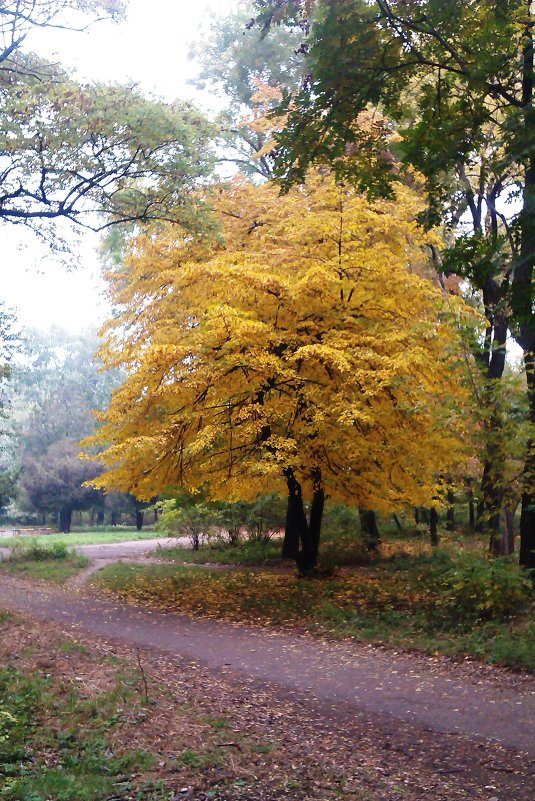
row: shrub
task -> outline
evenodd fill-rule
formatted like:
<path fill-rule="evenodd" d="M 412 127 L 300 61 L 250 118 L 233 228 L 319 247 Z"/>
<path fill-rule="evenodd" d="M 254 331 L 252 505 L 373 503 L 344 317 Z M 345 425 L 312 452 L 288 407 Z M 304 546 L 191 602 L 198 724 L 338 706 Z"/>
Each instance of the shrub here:
<path fill-rule="evenodd" d="M 274 535 L 284 529 L 286 517 L 287 500 L 276 493 L 272 493 L 268 495 L 260 495 L 251 506 L 247 520 L 247 525 L 250 539 L 262 542 L 268 542 Z"/>
<path fill-rule="evenodd" d="M 55 543 L 50 547 L 41 544 L 34 540 L 27 544 L 19 543 L 15 543 L 10 549 L 10 560 L 17 561 L 43 561 L 64 559 L 69 556 L 69 550 L 66 544 L 62 542 Z"/>
<path fill-rule="evenodd" d="M 168 534 L 172 533 L 189 538 L 193 550 L 197 550 L 206 538 L 210 536 L 217 519 L 217 514 L 204 503 L 191 504 L 178 509 L 174 500 L 163 502 L 160 508 L 162 512 L 156 525 L 157 530 L 165 530 Z"/>
<path fill-rule="evenodd" d="M 505 619 L 524 610 L 533 596 L 533 585 L 527 572 L 522 568 L 508 559 L 504 558 L 484 560 L 464 557 L 454 567 L 443 574 L 440 596 L 443 606 L 455 617 L 460 620 L 489 619 Z"/>

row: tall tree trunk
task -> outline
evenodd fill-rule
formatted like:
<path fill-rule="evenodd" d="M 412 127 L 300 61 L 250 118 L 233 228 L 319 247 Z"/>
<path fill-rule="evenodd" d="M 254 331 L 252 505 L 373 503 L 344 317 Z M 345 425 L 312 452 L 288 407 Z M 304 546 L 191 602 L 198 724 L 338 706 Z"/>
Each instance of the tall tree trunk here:
<path fill-rule="evenodd" d="M 533 142 L 533 132 L 535 128 L 534 87 L 534 49 L 531 4 L 529 4 L 526 13 L 527 24 L 524 33 L 523 58 L 522 95 L 524 114 L 524 139 L 530 151 L 525 163 L 523 198 L 523 208 L 519 217 L 521 238 L 520 253 L 513 275 L 511 303 L 515 319 L 520 328 L 519 344 L 523 348 L 528 390 L 530 423 L 535 426 L 535 319 L 533 311 L 533 269 L 535 265 L 535 146 Z M 535 461 L 534 442 L 530 440 L 528 444 L 525 464 L 520 527 L 520 564 L 530 568 L 535 568 Z"/>
<path fill-rule="evenodd" d="M 301 528 L 301 549 L 298 559 L 298 565 L 302 575 L 306 575 L 312 571 L 317 565 L 317 561 L 320 538 L 321 526 L 324 508 L 325 496 L 321 480 L 321 470 L 315 469 L 312 474 L 313 480 L 313 497 L 308 525 Z"/>
<path fill-rule="evenodd" d="M 437 547 L 439 543 L 438 526 L 438 513 L 435 507 L 432 507 L 430 510 L 429 520 L 430 530 L 430 541 L 432 546 Z"/>
<path fill-rule="evenodd" d="M 531 569 L 535 569 L 535 492 L 533 488 L 535 480 L 535 441 L 529 440 L 527 447 L 527 452 L 524 470 L 524 489 L 521 501 L 520 536 L 520 547 L 519 560 L 520 564 Z M 535 426 L 535 367 L 535 356 L 525 351 L 525 357 L 528 387 L 530 423 Z"/>
<path fill-rule="evenodd" d="M 474 497 L 472 489 L 470 489 L 468 498 L 469 516 L 469 527 L 471 531 L 474 531 L 476 527 L 475 508 Z"/>
<path fill-rule="evenodd" d="M 455 506 L 454 508 L 455 497 L 453 491 L 449 490 L 447 494 L 448 505 L 446 513 L 446 527 L 449 532 L 453 532 L 455 529 Z"/>
<path fill-rule="evenodd" d="M 484 502 L 481 498 L 477 504 L 476 524 L 475 527 L 476 532 L 480 533 L 484 531 L 484 526 L 485 520 L 484 521 L 485 510 L 485 506 Z"/>
<path fill-rule="evenodd" d="M 135 514 L 136 528 L 139 531 L 141 531 L 143 526 L 144 518 L 144 510 L 140 510 L 138 509 Z"/>
<path fill-rule="evenodd" d="M 371 551 L 377 551 L 380 544 L 380 534 L 377 522 L 376 514 L 373 510 L 369 510 L 359 507 L 359 517 L 362 531 L 367 549 Z"/>
<path fill-rule="evenodd" d="M 61 533 L 70 533 L 71 529 L 72 513 L 72 509 L 69 507 L 65 507 L 60 510 L 59 517 L 60 523 L 59 527 Z"/>
<path fill-rule="evenodd" d="M 515 513 L 516 509 L 506 505 L 504 509 L 503 541 L 502 550 L 504 555 L 509 555 L 514 553 L 514 538 L 515 534 L 514 531 Z"/>
<path fill-rule="evenodd" d="M 284 472 L 287 482 L 288 492 L 288 496 L 284 539 L 282 549 L 282 557 L 297 560 L 299 553 L 299 546 L 303 529 L 307 527 L 306 516 L 304 510 L 301 485 L 296 479 L 292 469 L 288 468 Z"/>
<path fill-rule="evenodd" d="M 484 464 L 481 491 L 488 517 L 489 537 L 489 551 L 495 556 L 502 555 L 502 510 L 504 491 L 505 460 L 503 453 L 503 424 L 502 417 L 495 394 L 497 382 L 502 380 L 505 367 L 508 318 L 496 309 L 503 305 L 502 290 L 490 277 L 484 289 L 484 297 L 486 313 L 493 324 L 493 342 L 486 357 L 488 361 L 487 376 L 487 403 L 491 411 L 485 430 L 486 436 Z"/>

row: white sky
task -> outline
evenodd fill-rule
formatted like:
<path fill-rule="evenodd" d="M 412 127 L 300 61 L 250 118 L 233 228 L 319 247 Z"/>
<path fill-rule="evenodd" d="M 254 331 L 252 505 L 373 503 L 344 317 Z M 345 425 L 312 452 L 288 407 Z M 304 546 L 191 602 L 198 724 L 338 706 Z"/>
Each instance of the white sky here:
<path fill-rule="evenodd" d="M 129 0 L 127 20 L 118 24 L 100 23 L 85 33 L 43 31 L 35 34 L 28 42 L 29 47 L 42 55 L 54 58 L 67 67 L 74 67 L 79 77 L 84 79 L 121 82 L 135 81 L 144 92 L 171 100 L 177 98 L 194 100 L 209 112 L 219 107 L 218 100 L 205 94 L 201 96 L 186 81 L 196 74 L 196 67 L 188 58 L 190 42 L 199 40 L 200 29 L 212 16 L 226 13 L 237 4 L 235 0 Z M 54 257 L 48 248 L 25 234 L 21 227 L 6 223 L 1 226 L 2 242 L 2 284 L 1 297 L 9 307 L 16 308 L 20 324 L 48 328 L 52 323 L 77 331 L 105 318 L 107 312 L 95 249 L 99 238 L 90 232 L 79 234 L 80 242 L 76 256 L 71 259 L 73 269 L 68 271 Z"/>

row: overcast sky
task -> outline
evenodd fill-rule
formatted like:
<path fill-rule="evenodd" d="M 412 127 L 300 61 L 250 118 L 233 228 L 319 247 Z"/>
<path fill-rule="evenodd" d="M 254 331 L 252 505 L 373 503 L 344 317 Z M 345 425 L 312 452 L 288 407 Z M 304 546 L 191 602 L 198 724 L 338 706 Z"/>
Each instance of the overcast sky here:
<path fill-rule="evenodd" d="M 42 55 L 55 58 L 66 66 L 75 68 L 79 77 L 86 79 L 124 82 L 135 81 L 144 92 L 171 100 L 177 98 L 194 100 L 208 111 L 218 106 L 218 100 L 207 95 L 199 96 L 187 81 L 196 74 L 196 66 L 188 59 L 189 43 L 198 39 L 211 16 L 223 14 L 237 5 L 236 0 L 149 0 L 129 0 L 127 20 L 118 24 L 100 23 L 85 33 L 43 31 L 29 40 L 29 46 Z M 21 324 L 46 328 L 55 323 L 76 331 L 106 317 L 106 309 L 95 250 L 98 243 L 98 236 L 83 232 L 77 256 L 72 259 L 72 270 L 68 271 L 54 259 L 47 247 L 28 238 L 18 227 L 4 224 L 2 228 L 2 295 L 7 304 L 16 307 Z"/>

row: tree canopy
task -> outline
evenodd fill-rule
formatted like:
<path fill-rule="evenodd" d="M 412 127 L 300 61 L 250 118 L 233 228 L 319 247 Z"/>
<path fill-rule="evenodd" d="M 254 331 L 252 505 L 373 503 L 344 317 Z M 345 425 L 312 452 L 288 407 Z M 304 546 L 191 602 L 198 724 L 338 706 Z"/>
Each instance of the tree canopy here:
<path fill-rule="evenodd" d="M 301 33 L 289 27 L 279 26 L 270 37 L 262 37 L 251 16 L 251 3 L 242 3 L 231 13 L 214 19 L 202 42 L 194 45 L 192 55 L 200 62 L 201 68 L 194 85 L 201 89 L 209 88 L 213 93 L 224 94 L 228 103 L 217 119 L 220 135 L 220 161 L 228 161 L 237 165 L 243 173 L 272 178 L 272 166 L 264 151 L 271 138 L 271 125 L 258 126 L 254 124 L 255 119 L 276 106 L 281 97 L 283 89 L 297 91 L 304 71 L 304 53 L 299 50 Z"/>
<path fill-rule="evenodd" d="M 58 65 L 49 62 L 27 49 L 27 37 L 33 28 L 80 26 L 103 15 L 115 15 L 120 9 L 121 3 L 47 0 L 15 2 L 10 0 L 0 10 L 3 51 L 0 45 L 0 106 L 1 110 L 0 155 L 0 220 L 29 225 L 51 240 L 55 232 L 53 220 L 65 219 L 94 230 L 122 221 L 171 219 L 189 226 L 196 226 L 199 200 L 193 204 L 192 191 L 211 170 L 212 160 L 210 144 L 211 129 L 201 114 L 187 103 L 168 103 L 147 99 L 133 86 L 81 84 Z"/>
<path fill-rule="evenodd" d="M 100 353 L 106 365 L 126 369 L 126 382 L 114 392 L 109 410 L 102 415 L 103 425 L 89 443 L 105 448 L 99 456 L 111 469 L 96 481 L 97 486 L 129 491 L 146 500 L 166 489 L 205 487 L 213 498 L 250 499 L 260 493 L 291 486 L 310 496 L 325 495 L 376 509 L 390 510 L 406 503 L 427 504 L 440 496 L 445 477 L 462 458 L 459 411 L 464 398 L 458 334 L 441 290 L 425 275 L 430 271 L 429 239 L 414 220 L 422 203 L 413 188 L 399 186 L 395 202 L 385 200 L 372 204 L 348 186 L 337 185 L 330 175 L 319 173 L 282 199 L 272 184 L 256 187 L 237 179 L 230 190 L 221 190 L 218 210 L 226 240 L 209 246 L 194 244 L 171 229 L 164 235 L 138 237 L 123 269 L 109 274 L 117 312 L 106 328 L 106 343 Z M 458 315 L 465 314 L 461 302 L 451 301 Z"/>

